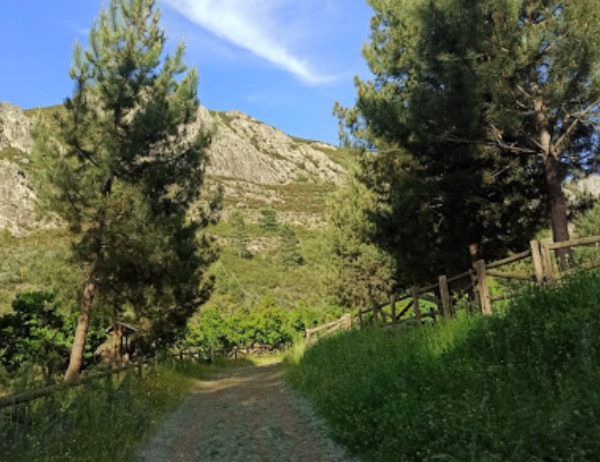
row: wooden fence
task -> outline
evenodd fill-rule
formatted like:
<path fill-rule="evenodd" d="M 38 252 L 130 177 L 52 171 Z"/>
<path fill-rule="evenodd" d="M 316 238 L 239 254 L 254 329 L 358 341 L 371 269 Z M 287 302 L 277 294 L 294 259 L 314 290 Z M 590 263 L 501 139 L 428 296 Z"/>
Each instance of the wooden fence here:
<path fill-rule="evenodd" d="M 346 314 L 339 319 L 335 321 L 313 328 L 307 329 L 305 335 L 306 343 L 310 345 L 320 338 L 327 336 L 337 331 L 344 330 L 350 330 L 352 327 L 352 317 L 350 314 Z"/>
<path fill-rule="evenodd" d="M 66 389 L 86 385 L 97 380 L 109 378 L 114 375 L 130 371 L 137 370 L 140 375 L 143 373 L 143 368 L 151 366 L 154 361 L 144 361 L 142 362 L 132 362 L 117 368 L 110 369 L 102 372 L 88 375 L 68 382 L 64 382 L 38 389 L 26 391 L 18 394 L 0 397 L 0 409 L 13 407 L 21 404 L 25 404 L 38 399 L 50 397 L 56 393 Z"/>
<path fill-rule="evenodd" d="M 560 272 L 555 253 L 561 249 L 600 244 L 600 236 L 593 236 L 555 243 L 548 239 L 530 241 L 530 249 L 503 259 L 488 263 L 483 260 L 476 261 L 471 269 L 453 276 L 440 275 L 437 282 L 424 287 L 413 287 L 410 292 L 402 295 L 397 298 L 393 296 L 389 302 L 367 310 L 359 310 L 355 316 L 360 326 L 364 324 L 366 316 L 370 315 L 370 319 L 374 322 L 391 320 L 392 325 L 400 322 L 421 324 L 424 318 L 449 318 L 454 316 L 457 306 L 457 302 L 465 297 L 474 297 L 483 315 L 492 315 L 493 303 L 511 298 L 514 294 L 490 296 L 489 279 L 494 278 L 513 280 L 542 284 L 551 284 L 576 272 L 600 267 L 600 259 L 574 265 L 567 270 Z M 529 259 L 529 267 L 518 272 L 513 269 L 503 270 L 503 268 Z M 422 301 L 430 302 L 428 312 L 422 309 Z M 403 318 L 412 309 L 413 317 Z M 389 313 L 383 309 L 389 309 Z M 432 303 L 436 308 L 431 307 Z"/>
<path fill-rule="evenodd" d="M 200 361 L 213 362 L 216 358 L 233 359 L 237 359 L 242 356 L 259 356 L 262 354 L 269 353 L 282 349 L 271 345 L 264 345 L 260 344 L 247 347 L 240 347 L 236 346 L 228 349 L 224 348 L 216 349 L 209 348 L 205 349 L 189 349 L 170 353 L 168 356 L 172 358 L 182 360 L 188 358 Z"/>

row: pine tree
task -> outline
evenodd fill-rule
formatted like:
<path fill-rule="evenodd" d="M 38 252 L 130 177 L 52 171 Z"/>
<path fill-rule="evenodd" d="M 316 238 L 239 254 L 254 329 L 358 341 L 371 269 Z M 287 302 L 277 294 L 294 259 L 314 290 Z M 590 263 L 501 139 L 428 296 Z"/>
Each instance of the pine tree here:
<path fill-rule="evenodd" d="M 117 314 L 128 306 L 133 308 L 138 319 L 146 319 L 153 345 L 167 344 L 206 297 L 212 284 L 202 279 L 203 271 L 215 257 L 206 238 L 199 241 L 196 234 L 211 219 L 207 215 L 190 213 L 201 188 L 208 136 L 192 132 L 191 124 L 195 119 L 198 106 L 196 69 L 187 72 L 183 61 L 184 45 L 179 45 L 173 54 L 164 56 L 165 35 L 159 24 L 160 14 L 153 0 L 111 0 L 91 29 L 88 50 L 76 45 L 70 75 L 76 85 L 73 95 L 65 101 L 66 112 L 57 114 L 50 125 L 40 118 L 35 129 L 37 177 L 47 205 L 67 223 L 74 236 L 74 256 L 85 269 L 80 314 L 65 380 L 72 380 L 80 372 L 86 336 L 95 300 L 111 305 Z"/>
<path fill-rule="evenodd" d="M 535 159 L 545 180 L 545 195 L 548 199 L 554 242 L 569 240 L 568 218 L 569 208 L 562 186 L 565 178 L 587 174 L 597 168 L 599 119 L 600 113 L 600 8 L 597 0 L 579 0 L 575 2 L 526 1 L 514 2 L 506 0 L 501 3 L 487 1 L 477 13 L 485 14 L 490 23 L 489 50 L 486 57 L 478 65 L 478 72 L 485 79 L 490 104 L 486 111 L 488 125 L 493 128 L 493 140 L 506 148 L 513 157 L 528 155 Z M 561 268 L 569 265 L 570 251 L 565 249 L 557 253 Z"/>
<path fill-rule="evenodd" d="M 343 306 L 364 309 L 370 309 L 382 304 L 396 288 L 393 259 L 371 241 L 373 226 L 368 217 L 376 208 L 375 195 L 358 180 L 358 167 L 354 166 L 348 173 L 347 183 L 335 192 L 328 205 L 327 224 L 325 235 L 329 255 L 328 288 L 337 303 Z"/>
<path fill-rule="evenodd" d="M 236 255 L 241 258 L 250 258 L 251 254 L 248 249 L 249 235 L 243 216 L 239 211 L 235 211 L 230 217 L 229 220 L 232 230 L 233 245 Z"/>
<path fill-rule="evenodd" d="M 280 239 L 278 253 L 280 261 L 287 267 L 291 267 L 302 264 L 304 260 L 299 250 L 299 240 L 297 235 L 293 228 L 289 225 L 285 224 L 280 227 L 279 235 Z"/>
<path fill-rule="evenodd" d="M 541 1 L 483 1 L 474 3 L 466 0 L 436 1 L 415 0 L 396 2 L 370 0 L 374 11 L 371 39 L 363 52 L 375 77 L 369 81 L 356 80 L 358 99 L 354 109 L 335 108 L 355 143 L 370 152 L 363 157 L 364 181 L 385 205 L 376 216 L 378 240 L 397 256 L 399 270 L 415 270 L 415 280 L 426 280 L 442 272 L 453 273 L 469 264 L 466 247 L 473 249 L 472 258 L 497 258 L 507 251 L 523 248 L 538 228 L 551 220 L 556 241 L 567 239 L 566 206 L 560 185 L 565 177 L 587 169 L 586 162 L 597 154 L 594 120 L 598 109 L 598 34 L 588 41 L 583 39 L 599 24 L 591 18 L 599 13 L 594 0 L 558 5 Z M 573 61 L 571 49 L 582 55 L 582 62 Z M 549 148 L 548 133 L 556 145 Z M 594 12 L 586 19 L 586 11 Z"/>
<path fill-rule="evenodd" d="M 277 231 L 279 224 L 278 224 L 276 211 L 270 207 L 265 207 L 260 210 L 261 215 L 259 218 L 259 224 L 262 229 L 267 232 L 273 232 Z"/>

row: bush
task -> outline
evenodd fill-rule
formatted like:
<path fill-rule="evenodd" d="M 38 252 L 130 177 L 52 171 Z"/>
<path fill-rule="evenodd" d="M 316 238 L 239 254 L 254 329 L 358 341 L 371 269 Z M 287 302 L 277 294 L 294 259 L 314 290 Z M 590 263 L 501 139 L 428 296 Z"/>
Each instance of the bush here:
<path fill-rule="evenodd" d="M 239 307 L 234 304 L 226 306 L 210 306 L 203 308 L 197 319 L 188 325 L 187 332 L 180 346 L 186 348 L 210 350 L 228 349 L 234 347 L 244 348 L 259 345 L 265 345 L 280 349 L 291 345 L 295 339 L 304 335 L 305 329 L 339 317 L 342 313 L 341 309 L 336 307 L 320 308 L 313 308 L 300 304 L 290 310 L 277 305 L 272 297 L 266 297 L 253 307 Z"/>
<path fill-rule="evenodd" d="M 17 295 L 12 304 L 12 311 L 0 316 L 0 365 L 13 376 L 18 376 L 20 380 L 12 381 L 13 388 L 21 389 L 38 380 L 40 372 L 46 383 L 52 382 L 56 375 L 62 373 L 66 368 L 75 329 L 76 317 L 64 317 L 59 305 L 55 300 L 54 295 L 46 292 L 30 292 Z M 88 365 L 93 358 L 93 351 L 103 340 L 105 336 L 103 329 L 93 325 L 88 334 L 88 341 L 85 358 Z"/>

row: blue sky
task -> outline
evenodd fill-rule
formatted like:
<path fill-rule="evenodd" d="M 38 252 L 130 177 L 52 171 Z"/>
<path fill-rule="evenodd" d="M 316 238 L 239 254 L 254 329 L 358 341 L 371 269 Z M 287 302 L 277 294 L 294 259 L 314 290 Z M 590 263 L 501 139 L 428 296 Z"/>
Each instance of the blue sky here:
<path fill-rule="evenodd" d="M 368 70 L 360 52 L 363 43 L 368 39 L 371 11 L 365 0 L 162 0 L 163 25 L 172 46 L 185 37 L 187 47 L 186 58 L 188 64 L 197 66 L 200 74 L 199 94 L 202 104 L 213 110 L 237 109 L 295 136 L 337 143 L 338 125 L 331 112 L 335 101 L 351 106 L 355 101 L 354 76 L 368 77 Z M 0 0 L 0 59 L 2 63 L 0 75 L 0 99 L 27 108 L 57 104 L 72 92 L 73 84 L 67 76 L 75 40 L 86 42 L 87 33 L 102 4 L 101 0 Z"/>

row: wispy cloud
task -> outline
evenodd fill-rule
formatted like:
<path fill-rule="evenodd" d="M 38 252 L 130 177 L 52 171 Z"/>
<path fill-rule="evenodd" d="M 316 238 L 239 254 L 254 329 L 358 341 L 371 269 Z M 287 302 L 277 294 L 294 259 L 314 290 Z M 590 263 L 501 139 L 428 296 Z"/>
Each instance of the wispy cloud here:
<path fill-rule="evenodd" d="M 331 82 L 335 77 L 320 74 L 314 70 L 309 61 L 296 54 L 285 44 L 283 39 L 286 35 L 286 24 L 279 20 L 279 15 L 284 7 L 288 4 L 293 3 L 297 0 L 162 0 L 167 4 L 193 22 L 208 30 L 222 39 L 248 50 L 257 56 L 268 61 L 293 74 L 307 83 L 316 85 Z"/>

